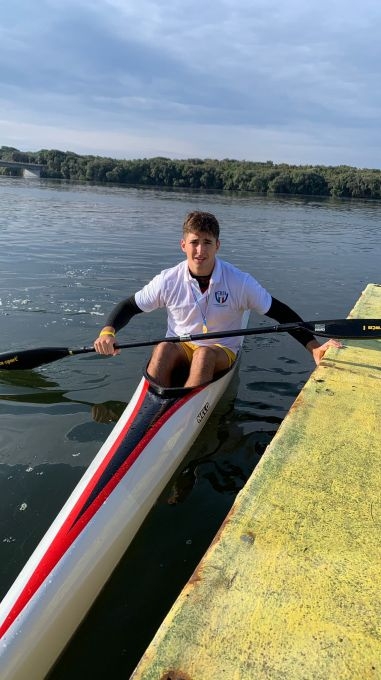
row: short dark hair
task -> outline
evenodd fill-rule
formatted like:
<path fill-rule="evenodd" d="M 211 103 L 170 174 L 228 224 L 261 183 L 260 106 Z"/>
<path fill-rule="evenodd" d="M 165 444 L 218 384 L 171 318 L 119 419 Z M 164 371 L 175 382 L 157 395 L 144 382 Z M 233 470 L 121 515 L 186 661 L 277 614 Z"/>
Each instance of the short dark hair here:
<path fill-rule="evenodd" d="M 218 240 L 220 231 L 218 220 L 216 218 L 212 213 L 200 211 L 193 211 L 186 216 L 183 225 L 183 234 L 195 232 L 205 232 L 210 234 Z"/>

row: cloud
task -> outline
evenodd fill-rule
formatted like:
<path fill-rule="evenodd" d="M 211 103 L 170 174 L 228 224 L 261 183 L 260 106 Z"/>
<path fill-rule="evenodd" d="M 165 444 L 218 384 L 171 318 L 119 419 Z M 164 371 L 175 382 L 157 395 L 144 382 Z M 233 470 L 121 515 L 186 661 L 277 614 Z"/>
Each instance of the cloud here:
<path fill-rule="evenodd" d="M 379 31 L 381 7 L 376 0 L 363 0 L 362 9 L 341 0 L 331 4 L 326 0 L 311 4 L 296 0 L 281 4 L 272 0 L 217 0 L 213 3 L 185 0 L 129 0 L 67 1 L 43 0 L 33 4 L 26 0 L 15 0 L 3 9 L 0 37 L 0 101 L 3 123 L 2 133 L 30 128 L 30 146 L 48 130 L 56 130 L 57 142 L 73 135 L 91 144 L 92 135 L 98 135 L 100 148 L 107 147 L 111 156 L 118 138 L 119 155 L 131 155 L 130 139 L 139 140 L 142 155 L 154 155 L 157 148 L 168 150 L 160 154 L 178 157 L 188 149 L 198 149 L 198 156 L 261 158 L 296 162 L 300 153 L 300 162 L 324 162 L 321 157 L 325 153 L 328 163 L 351 162 L 349 158 L 375 161 L 375 146 L 380 150 L 379 124 L 381 104 L 376 78 L 381 58 Z"/>

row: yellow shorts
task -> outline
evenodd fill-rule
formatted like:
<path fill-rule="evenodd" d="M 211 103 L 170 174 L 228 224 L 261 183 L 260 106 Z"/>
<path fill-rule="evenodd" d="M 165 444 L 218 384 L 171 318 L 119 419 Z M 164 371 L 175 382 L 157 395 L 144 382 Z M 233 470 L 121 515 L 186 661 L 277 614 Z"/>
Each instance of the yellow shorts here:
<path fill-rule="evenodd" d="M 192 359 L 194 352 L 201 346 L 191 342 L 181 342 L 180 345 L 183 349 L 190 364 Z M 236 358 L 236 354 L 230 349 L 220 344 L 216 343 L 214 344 L 221 348 L 226 354 L 228 358 L 229 362 L 228 367 L 230 368 L 234 362 Z"/>

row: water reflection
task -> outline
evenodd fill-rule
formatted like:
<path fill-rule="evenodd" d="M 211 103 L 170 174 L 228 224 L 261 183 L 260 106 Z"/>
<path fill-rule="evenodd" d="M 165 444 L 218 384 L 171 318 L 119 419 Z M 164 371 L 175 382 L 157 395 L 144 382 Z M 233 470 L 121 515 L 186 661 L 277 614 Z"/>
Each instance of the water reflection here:
<path fill-rule="evenodd" d="M 44 388 L 57 387 L 57 383 L 49 378 L 37 372 L 31 370 L 15 371 L 0 370 L 0 385 L 11 385 L 17 387 Z M 0 391 L 1 399 L 3 396 Z"/>

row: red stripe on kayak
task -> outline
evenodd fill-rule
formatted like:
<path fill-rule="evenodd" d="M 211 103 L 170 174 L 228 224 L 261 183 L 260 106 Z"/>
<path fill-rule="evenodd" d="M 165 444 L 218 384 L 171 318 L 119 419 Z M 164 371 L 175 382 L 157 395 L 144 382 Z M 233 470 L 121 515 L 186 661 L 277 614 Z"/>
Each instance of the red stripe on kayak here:
<path fill-rule="evenodd" d="M 171 416 L 197 393 L 201 391 L 203 387 L 196 388 L 174 403 L 163 415 L 147 432 L 90 505 L 77 521 L 75 521 L 93 490 L 104 470 L 116 452 L 134 420 L 143 402 L 150 384 L 145 380 L 141 393 L 133 411 L 99 467 L 94 473 L 80 497 L 60 528 L 23 589 L 9 613 L 0 627 L 0 638 L 4 635 L 23 610 L 32 599 L 40 587 L 81 533 L 86 527 L 99 509 L 160 429 Z"/>

